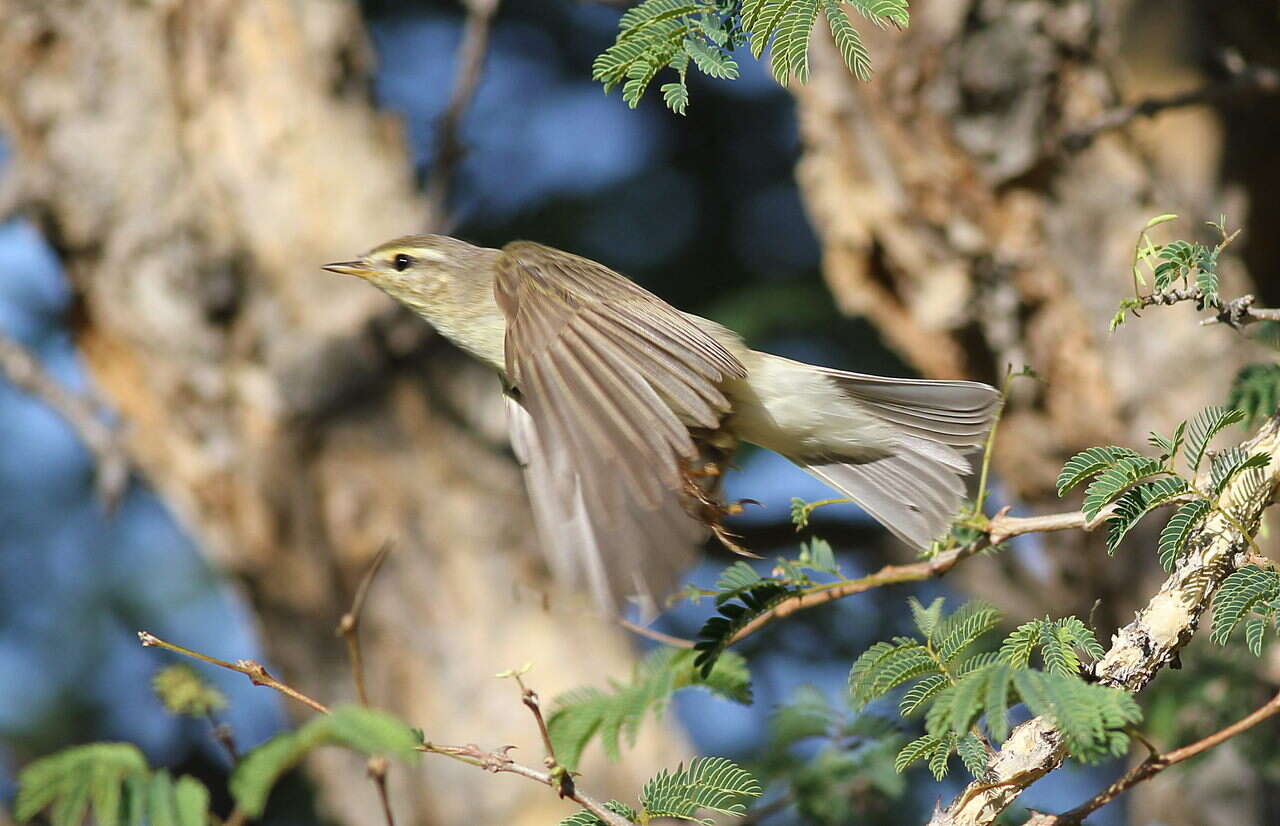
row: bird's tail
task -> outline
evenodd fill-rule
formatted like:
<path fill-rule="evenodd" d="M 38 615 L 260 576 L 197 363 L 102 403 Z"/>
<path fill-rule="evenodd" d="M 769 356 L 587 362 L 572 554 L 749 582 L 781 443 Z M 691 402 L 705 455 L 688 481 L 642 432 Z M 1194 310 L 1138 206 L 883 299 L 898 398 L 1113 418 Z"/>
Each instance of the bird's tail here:
<path fill-rule="evenodd" d="M 998 403 L 999 393 L 988 385 L 974 382 L 898 379 L 845 372 L 790 362 L 791 369 L 809 371 L 806 380 L 828 383 L 834 390 L 832 411 L 825 411 L 824 430 L 832 431 L 833 419 L 847 418 L 850 433 L 874 433 L 874 448 L 852 444 L 843 448 L 837 439 L 811 450 L 797 449 L 794 443 L 781 451 L 787 458 L 855 502 L 899 538 L 915 547 L 924 547 L 941 535 L 957 512 L 966 492 L 961 478 L 972 470 L 964 454 L 983 444 Z"/>

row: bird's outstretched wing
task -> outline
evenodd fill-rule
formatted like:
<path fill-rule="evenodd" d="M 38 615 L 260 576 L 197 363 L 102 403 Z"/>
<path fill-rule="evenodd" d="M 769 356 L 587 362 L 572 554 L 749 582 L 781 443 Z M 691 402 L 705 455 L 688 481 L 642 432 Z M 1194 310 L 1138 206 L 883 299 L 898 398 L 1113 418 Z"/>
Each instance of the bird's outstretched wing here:
<path fill-rule="evenodd" d="M 613 271 L 592 261 L 531 242 L 507 244 L 499 260 L 494 294 L 507 320 L 506 361 L 508 380 L 519 393 L 519 409 L 513 409 L 512 436 L 524 463 L 543 546 L 561 559 L 552 567 L 584 573 L 599 604 L 616 610 L 619 598 L 635 595 L 647 598 L 671 585 L 702 529 L 685 510 L 681 464 L 698 456 L 688 426 L 716 429 L 730 405 L 717 386 L 726 379 L 745 376 L 745 367 L 718 342 L 669 305 Z"/>

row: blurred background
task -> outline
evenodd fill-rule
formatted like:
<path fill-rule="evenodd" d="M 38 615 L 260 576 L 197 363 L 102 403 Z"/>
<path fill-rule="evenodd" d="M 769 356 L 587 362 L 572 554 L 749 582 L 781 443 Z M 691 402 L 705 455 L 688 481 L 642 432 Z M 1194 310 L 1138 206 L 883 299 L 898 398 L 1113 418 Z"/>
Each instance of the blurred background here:
<path fill-rule="evenodd" d="M 362 626 L 372 698 L 443 742 L 514 743 L 537 755 L 536 734 L 512 687 L 491 675 L 529 660 L 542 697 L 624 676 L 652 643 L 593 617 L 545 578 L 493 378 L 371 289 L 317 270 L 397 235 L 436 229 L 492 246 L 527 237 L 605 262 L 681 307 L 737 329 L 754 348 L 863 372 L 989 380 L 1027 364 L 1043 378 L 1016 384 L 994 463 L 998 501 L 1024 513 L 1060 511 L 1052 482 L 1067 455 L 1097 443 L 1133 444 L 1223 398 L 1235 369 L 1269 352 L 1226 329 L 1201 330 L 1185 304 L 1107 335 L 1139 229 L 1155 214 L 1177 212 L 1176 237 L 1211 238 L 1203 223 L 1224 214 L 1245 232 L 1229 250 L 1227 293 L 1279 303 L 1280 120 L 1274 95 L 1245 81 L 1277 62 L 1280 6 L 1248 3 L 937 0 L 915 4 L 907 32 L 864 31 L 877 73 L 869 85 L 850 78 L 823 32 L 814 39 L 810 83 L 782 89 L 748 56 L 737 82 L 694 80 L 688 116 L 672 116 L 653 92 L 634 112 L 590 79 L 590 61 L 613 40 L 622 4 L 552 0 L 440 2 L 12 0 L 0 12 L 0 640 L 0 800 L 25 762 L 71 743 L 108 739 L 139 743 L 151 760 L 220 784 L 228 765 L 204 722 L 167 716 L 148 685 L 167 658 L 136 643 L 138 629 L 226 659 L 256 658 L 326 703 L 355 696 L 336 623 L 378 548 L 395 548 L 371 595 Z M 871 642 L 907 630 L 906 596 L 990 599 L 1015 623 L 1043 613 L 1088 616 L 1104 641 L 1160 583 L 1153 554 L 1107 557 L 1099 537 L 1074 534 L 1027 540 L 1002 555 L 971 560 L 941 583 L 881 590 L 811 611 L 745 643 L 757 700 L 750 708 L 693 693 L 612 764 L 592 745 L 584 770 L 594 792 L 629 799 L 647 776 L 697 751 L 776 768 L 764 727 L 770 711 L 806 684 L 842 704 L 849 662 Z M 1184 772 L 1170 772 L 1095 816 L 1096 824 L 1275 823 L 1280 817 L 1276 744 L 1260 737 L 1235 740 Z M 1155 733 L 1168 748 L 1244 714 L 1276 691 L 1280 669 L 1197 642 L 1142 698 Z M 392 772 L 393 799 L 406 824 L 553 823 L 571 811 L 535 785 L 430 759 L 412 774 Z M 822 812 L 796 810 L 776 786 L 755 823 L 915 823 L 959 788 L 912 771 L 906 784 L 849 770 Z M 267 822 L 381 823 L 361 760 L 323 752 L 273 797 Z M 746 452 L 726 494 L 763 502 L 735 524 L 748 547 L 769 557 L 795 550 L 789 499 L 824 499 L 827 490 L 775 456 Z M 818 511 L 811 532 L 832 541 L 847 575 L 913 556 L 849 505 Z M 246 748 L 297 720 L 298 711 L 232 673 L 207 673 L 231 700 L 221 718 Z M 96 446 L 12 374 L 23 352 L 108 426 Z M 1053 810 L 1080 803 L 1124 766 L 1055 772 L 1020 802 Z M 1213 106 L 1177 107 L 1106 130 L 1093 125 L 1124 104 L 1208 87 Z M 656 627 L 691 638 L 710 608 L 673 609 Z M 122 450 L 131 470 L 108 508 L 100 468 Z M 712 545 L 691 579 L 707 586 L 732 557 Z M 483 58 L 468 89 L 464 40 Z"/>

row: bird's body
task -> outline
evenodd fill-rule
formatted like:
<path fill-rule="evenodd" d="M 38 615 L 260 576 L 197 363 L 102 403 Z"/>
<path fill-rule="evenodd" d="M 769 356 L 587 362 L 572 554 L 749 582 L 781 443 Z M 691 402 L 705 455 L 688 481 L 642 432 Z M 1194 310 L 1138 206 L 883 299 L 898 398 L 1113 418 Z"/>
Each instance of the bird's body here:
<path fill-rule="evenodd" d="M 735 333 L 709 320 L 682 313 L 601 264 L 537 244 L 516 241 L 501 250 L 481 248 L 444 236 L 414 236 L 383 244 L 358 261 L 326 268 L 368 279 L 429 321 L 441 334 L 498 372 L 509 390 L 512 445 L 525 468 L 539 531 L 557 573 L 570 579 L 583 572 L 598 602 L 612 608 L 620 595 L 649 595 L 670 586 L 705 530 L 706 507 L 704 459 L 731 454 L 738 439 L 776 451 L 851 498 L 903 540 L 922 547 L 944 530 L 964 494 L 960 476 L 970 470 L 962 451 L 981 444 L 998 396 L 992 387 L 976 383 L 883 378 L 816 367 L 749 349 Z"/>

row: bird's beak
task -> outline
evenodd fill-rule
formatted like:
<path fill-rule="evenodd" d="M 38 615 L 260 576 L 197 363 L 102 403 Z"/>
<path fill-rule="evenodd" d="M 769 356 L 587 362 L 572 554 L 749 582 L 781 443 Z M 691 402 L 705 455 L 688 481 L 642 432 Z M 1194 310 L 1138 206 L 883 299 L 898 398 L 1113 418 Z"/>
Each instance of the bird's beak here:
<path fill-rule="evenodd" d="M 361 261 L 350 261 L 346 262 L 331 263 L 323 266 L 323 270 L 338 274 L 366 278 L 372 273 Z"/>

